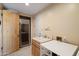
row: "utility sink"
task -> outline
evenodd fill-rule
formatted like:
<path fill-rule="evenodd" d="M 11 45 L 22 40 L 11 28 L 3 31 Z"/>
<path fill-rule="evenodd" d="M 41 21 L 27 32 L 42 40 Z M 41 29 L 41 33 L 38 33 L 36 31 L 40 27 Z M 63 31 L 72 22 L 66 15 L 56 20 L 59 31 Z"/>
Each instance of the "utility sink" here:
<path fill-rule="evenodd" d="M 51 39 L 50 39 L 42 37 L 34 37 L 33 39 L 40 43 L 44 43 L 45 42 L 53 40 Z"/>

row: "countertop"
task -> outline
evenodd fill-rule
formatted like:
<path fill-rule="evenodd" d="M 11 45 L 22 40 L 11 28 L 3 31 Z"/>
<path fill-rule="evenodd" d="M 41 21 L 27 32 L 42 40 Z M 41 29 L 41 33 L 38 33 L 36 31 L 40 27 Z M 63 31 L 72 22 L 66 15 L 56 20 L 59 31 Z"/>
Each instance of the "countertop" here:
<path fill-rule="evenodd" d="M 50 39 L 42 37 L 35 37 L 31 39 L 38 41 L 36 42 L 42 43 L 53 40 L 51 39 Z"/>
<path fill-rule="evenodd" d="M 75 51 L 76 52 L 78 48 L 79 47 L 71 44 L 70 44 L 58 41 L 54 40 L 50 41 L 45 43 L 43 43 L 40 45 L 55 53 L 58 55 L 63 56 L 70 56 L 74 55 Z"/>

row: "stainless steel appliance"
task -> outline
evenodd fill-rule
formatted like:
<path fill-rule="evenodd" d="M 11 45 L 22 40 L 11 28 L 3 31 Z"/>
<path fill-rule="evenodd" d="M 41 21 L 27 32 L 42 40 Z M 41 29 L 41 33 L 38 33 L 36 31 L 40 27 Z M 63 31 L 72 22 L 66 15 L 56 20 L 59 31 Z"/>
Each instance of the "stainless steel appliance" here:
<path fill-rule="evenodd" d="M 30 19 L 26 18 L 28 17 L 21 16 L 20 21 L 20 47 L 23 47 L 31 44 L 31 23 Z"/>

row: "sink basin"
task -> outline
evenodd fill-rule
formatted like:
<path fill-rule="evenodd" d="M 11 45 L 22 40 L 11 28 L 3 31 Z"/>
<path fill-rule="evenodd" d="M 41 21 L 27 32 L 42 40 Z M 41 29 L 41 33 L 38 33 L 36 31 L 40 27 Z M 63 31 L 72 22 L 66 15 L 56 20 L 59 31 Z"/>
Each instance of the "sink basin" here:
<path fill-rule="evenodd" d="M 42 37 L 36 37 L 33 39 L 40 43 L 42 43 L 52 40 L 47 38 Z"/>

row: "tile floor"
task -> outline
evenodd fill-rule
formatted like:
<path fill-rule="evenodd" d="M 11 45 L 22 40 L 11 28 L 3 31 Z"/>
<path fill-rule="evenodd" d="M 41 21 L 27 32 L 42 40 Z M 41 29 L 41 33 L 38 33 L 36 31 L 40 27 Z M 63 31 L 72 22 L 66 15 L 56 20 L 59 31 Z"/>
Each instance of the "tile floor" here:
<path fill-rule="evenodd" d="M 32 56 L 31 50 L 31 46 L 26 46 L 28 47 L 24 47 L 17 51 L 11 54 L 7 55 L 8 56 Z"/>

